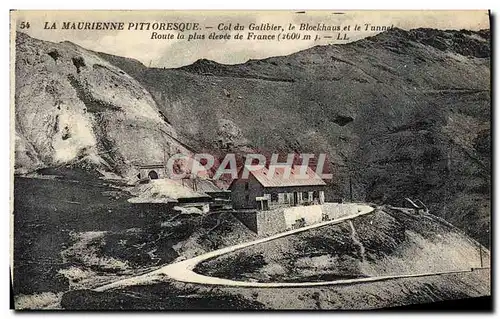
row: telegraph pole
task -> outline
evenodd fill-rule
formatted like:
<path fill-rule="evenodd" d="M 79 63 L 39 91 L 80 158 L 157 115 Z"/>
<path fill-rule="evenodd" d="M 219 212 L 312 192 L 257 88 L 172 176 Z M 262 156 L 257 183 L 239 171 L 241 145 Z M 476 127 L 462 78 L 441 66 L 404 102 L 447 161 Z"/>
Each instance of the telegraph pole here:
<path fill-rule="evenodd" d="M 351 170 L 349 170 L 349 186 L 350 200 L 351 204 L 353 201 L 353 194 L 352 179 Z"/>
<path fill-rule="evenodd" d="M 482 248 L 481 244 L 479 244 L 480 260 L 480 267 L 483 268 L 483 259 L 482 252 Z"/>
<path fill-rule="evenodd" d="M 164 172 L 164 176 L 167 177 L 167 167 L 166 154 L 165 147 L 163 144 L 163 158 Z"/>

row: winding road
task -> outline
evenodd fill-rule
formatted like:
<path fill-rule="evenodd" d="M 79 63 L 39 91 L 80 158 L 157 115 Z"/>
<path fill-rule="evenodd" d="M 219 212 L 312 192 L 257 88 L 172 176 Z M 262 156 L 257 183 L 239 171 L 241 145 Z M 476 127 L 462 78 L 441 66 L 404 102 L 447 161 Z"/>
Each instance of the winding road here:
<path fill-rule="evenodd" d="M 154 271 L 138 276 L 117 281 L 94 289 L 96 291 L 103 291 L 132 285 L 145 284 L 161 281 L 166 277 L 172 280 L 187 283 L 209 285 L 216 285 L 232 287 L 276 288 L 306 287 L 340 285 L 388 280 L 392 279 L 431 276 L 445 274 L 462 273 L 471 272 L 473 269 L 423 273 L 390 275 L 329 281 L 315 282 L 262 282 L 240 281 L 207 276 L 194 272 L 194 268 L 200 263 L 207 260 L 251 246 L 309 230 L 329 225 L 337 224 L 354 219 L 358 217 L 372 213 L 375 209 L 369 205 L 358 204 L 358 213 L 333 220 L 327 221 L 288 231 L 276 234 L 272 236 L 212 251 L 190 259 L 166 265 Z"/>
<path fill-rule="evenodd" d="M 370 206 L 362 204 L 358 204 L 358 213 L 353 214 L 333 220 L 323 222 L 280 233 L 264 238 L 227 247 L 209 252 L 190 259 L 166 265 L 154 271 L 138 276 L 121 280 L 93 289 L 97 291 L 102 291 L 140 283 L 154 281 L 154 278 L 160 275 L 166 276 L 171 279 L 181 282 L 214 285 L 235 286 L 242 287 L 292 287 L 307 286 L 330 285 L 334 283 L 348 283 L 354 281 L 370 281 L 371 278 L 340 280 L 329 282 L 312 282 L 290 283 L 267 283 L 238 281 L 202 275 L 192 271 L 198 264 L 206 260 L 210 259 L 251 246 L 309 230 L 329 225 L 341 223 L 373 212 L 375 209 Z"/>

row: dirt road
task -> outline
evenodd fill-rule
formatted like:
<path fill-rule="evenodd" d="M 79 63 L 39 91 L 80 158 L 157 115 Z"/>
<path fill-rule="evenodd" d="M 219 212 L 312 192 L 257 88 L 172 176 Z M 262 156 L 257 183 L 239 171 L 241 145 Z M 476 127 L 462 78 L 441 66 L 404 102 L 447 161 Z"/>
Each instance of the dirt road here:
<path fill-rule="evenodd" d="M 147 274 L 118 281 L 95 289 L 97 291 L 104 291 L 110 289 L 147 282 L 154 281 L 159 274 L 181 282 L 217 285 L 248 287 L 291 287 L 308 286 L 329 285 L 333 283 L 347 283 L 362 279 L 357 279 L 341 280 L 332 282 L 274 283 L 242 282 L 206 276 L 194 272 L 193 269 L 200 263 L 206 260 L 213 258 L 251 246 L 298 233 L 306 231 L 311 229 L 344 222 L 373 212 L 374 208 L 368 205 L 358 204 L 358 213 L 343 217 L 335 220 L 327 221 L 284 232 L 268 237 L 212 251 L 190 259 L 167 265 Z M 363 278 L 364 281 L 374 281 L 370 278 Z"/>
<path fill-rule="evenodd" d="M 340 285 L 371 282 L 403 278 L 432 276 L 444 274 L 465 273 L 473 271 L 478 271 L 483 269 L 460 269 L 449 271 L 406 274 L 399 274 L 361 278 L 348 279 L 318 282 L 275 282 L 271 283 L 265 282 L 239 281 L 202 275 L 192 271 L 199 263 L 232 252 L 251 246 L 316 228 L 352 220 L 360 216 L 372 213 L 375 209 L 367 205 L 358 204 L 358 213 L 334 220 L 328 221 L 281 233 L 268 237 L 232 246 L 206 253 L 190 259 L 164 266 L 154 271 L 138 276 L 118 281 L 95 289 L 97 291 L 102 291 L 131 285 L 146 284 L 160 281 L 166 277 L 176 281 L 188 283 L 208 285 L 217 285 L 231 287 L 276 288 L 311 287 L 321 286 Z"/>

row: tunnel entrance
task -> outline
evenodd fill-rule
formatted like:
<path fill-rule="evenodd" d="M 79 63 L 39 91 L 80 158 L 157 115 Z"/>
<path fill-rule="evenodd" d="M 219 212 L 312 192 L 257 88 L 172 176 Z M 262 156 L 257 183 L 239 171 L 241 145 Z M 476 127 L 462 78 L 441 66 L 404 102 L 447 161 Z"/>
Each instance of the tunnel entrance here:
<path fill-rule="evenodd" d="M 152 180 L 154 179 L 158 179 L 159 177 L 157 172 L 153 170 L 148 173 L 148 177 Z"/>

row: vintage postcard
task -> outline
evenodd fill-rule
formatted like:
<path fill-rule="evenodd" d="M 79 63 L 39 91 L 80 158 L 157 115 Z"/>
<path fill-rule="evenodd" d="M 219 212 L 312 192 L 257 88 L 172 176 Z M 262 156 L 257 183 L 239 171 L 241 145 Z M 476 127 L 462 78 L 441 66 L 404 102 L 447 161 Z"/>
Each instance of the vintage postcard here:
<path fill-rule="evenodd" d="M 490 247 L 491 229 L 491 69 L 490 12 L 484 11 L 11 11 L 11 153 L 13 177 L 11 215 L 11 281 L 15 309 L 108 310 L 303 310 L 434 309 L 491 309 Z"/>

